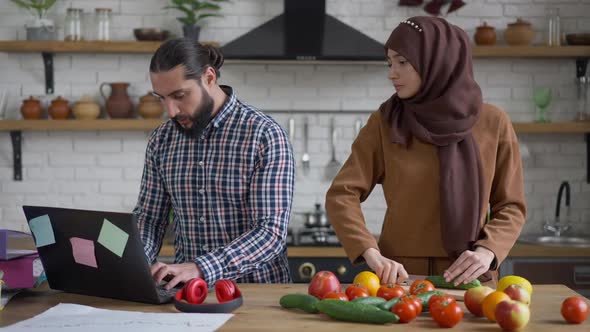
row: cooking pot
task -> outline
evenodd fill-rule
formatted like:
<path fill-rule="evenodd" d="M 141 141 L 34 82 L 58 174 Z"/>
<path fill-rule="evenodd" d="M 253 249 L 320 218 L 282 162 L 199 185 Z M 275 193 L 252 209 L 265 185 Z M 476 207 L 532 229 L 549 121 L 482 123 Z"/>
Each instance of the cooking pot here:
<path fill-rule="evenodd" d="M 322 209 L 320 204 L 316 202 L 314 211 L 296 213 L 304 216 L 304 225 L 309 228 L 318 227 L 330 227 L 330 224 L 325 213 Z"/>

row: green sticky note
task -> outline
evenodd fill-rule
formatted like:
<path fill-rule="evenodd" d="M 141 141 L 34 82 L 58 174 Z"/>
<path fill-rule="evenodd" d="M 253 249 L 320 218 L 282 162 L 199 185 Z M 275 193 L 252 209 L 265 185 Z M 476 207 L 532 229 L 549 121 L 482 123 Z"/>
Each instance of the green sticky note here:
<path fill-rule="evenodd" d="M 119 228 L 106 219 L 104 219 L 103 223 L 97 242 L 118 256 L 122 257 L 129 235 L 124 231 Z"/>
<path fill-rule="evenodd" d="M 35 238 L 36 247 L 40 247 L 53 244 L 55 243 L 55 239 L 53 230 L 50 219 L 48 215 L 43 215 L 30 220 L 29 225 L 33 234 Z"/>

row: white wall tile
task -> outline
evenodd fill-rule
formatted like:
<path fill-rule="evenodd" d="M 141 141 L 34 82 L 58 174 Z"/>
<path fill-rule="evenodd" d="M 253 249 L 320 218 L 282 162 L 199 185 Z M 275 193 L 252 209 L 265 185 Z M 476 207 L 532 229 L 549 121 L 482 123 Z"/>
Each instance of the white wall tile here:
<path fill-rule="evenodd" d="M 26 228 L 20 204 L 40 204 L 130 212 L 137 199 L 148 132 L 25 132 L 23 143 L 23 182 L 12 181 L 12 147 L 9 139 L 0 140 L 0 227 Z M 295 110 L 340 111 L 336 114 L 308 115 L 312 126 L 310 135 L 311 173 L 307 178 L 298 170 L 294 210 L 307 211 L 318 201 L 323 202 L 329 183 L 323 180 L 323 169 L 329 158 L 329 125 L 331 117 L 335 117 L 340 131 L 337 153 L 339 160 L 347 159 L 354 134 L 352 128 L 355 118 L 362 118 L 365 124 L 369 114 L 394 93 L 385 65 L 290 65 L 225 63 L 219 83 L 232 85 L 242 100 L 262 110 Z M 100 82 L 127 81 L 132 83 L 128 91 L 135 101 L 152 88 L 149 79 L 150 54 L 66 54 L 55 55 L 56 94 L 45 97 L 43 65 L 39 54 L 0 53 L 0 89 L 10 91 L 8 118 L 20 118 L 19 106 L 28 95 L 40 96 L 45 107 L 59 93 L 74 103 L 82 94 L 90 94 L 102 105 L 98 90 Z M 536 110 L 531 100 L 533 86 L 549 86 L 556 95 L 549 114 L 553 120 L 571 120 L 575 114 L 574 64 L 571 59 L 478 59 L 474 59 L 474 73 L 486 101 L 505 109 L 513 121 L 533 121 Z M 557 188 L 561 180 L 568 180 L 577 192 L 573 197 L 581 214 L 590 215 L 590 185 L 586 184 L 585 145 L 583 135 L 522 135 L 518 137 L 528 146 L 531 156 L 525 163 L 525 190 L 531 216 L 524 232 L 539 231 L 548 206 L 554 206 Z M 476 27 L 484 21 L 495 27 L 499 44 L 503 44 L 503 30 L 519 16 L 533 23 L 537 31 L 535 41 L 542 42 L 545 28 L 545 6 L 556 5 L 560 6 L 563 32 L 590 30 L 590 2 L 579 0 L 474 0 L 447 17 L 449 21 L 463 28 L 472 39 Z M 422 8 L 399 7 L 396 0 L 327 0 L 327 12 L 383 43 L 394 27 L 407 17 L 425 14 Z M 283 11 L 283 2 L 275 0 L 241 0 L 222 4 L 224 18 L 212 18 L 203 22 L 202 39 L 226 43 Z M 159 0 L 104 0 L 99 6 L 113 8 L 113 39 L 134 40 L 132 29 L 141 26 L 160 27 L 181 34 L 177 11 L 161 9 L 167 2 Z M 0 1 L 0 40 L 24 39 L 26 13 L 7 1 Z M 370 230 L 377 234 L 380 230 L 385 204 L 379 187 L 362 207 Z M 97 6 L 94 0 L 58 1 L 52 15 L 62 21 L 68 6 L 83 8 L 89 17 Z M 305 115 L 295 114 L 296 122 L 295 158 L 300 161 L 303 148 L 301 123 Z M 289 114 L 272 114 L 285 127 Z M 366 115 L 346 112 L 357 110 L 366 111 Z"/>

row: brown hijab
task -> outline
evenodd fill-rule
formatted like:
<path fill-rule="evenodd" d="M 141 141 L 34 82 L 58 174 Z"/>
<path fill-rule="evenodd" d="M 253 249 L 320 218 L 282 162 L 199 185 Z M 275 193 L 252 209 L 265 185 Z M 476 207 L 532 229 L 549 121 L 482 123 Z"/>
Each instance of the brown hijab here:
<path fill-rule="evenodd" d="M 479 116 L 482 108 L 482 96 L 480 88 L 473 77 L 470 40 L 464 31 L 441 18 L 433 17 L 414 17 L 401 23 L 391 34 L 385 45 L 386 49 L 391 49 L 405 57 L 421 76 L 422 84 L 417 95 L 407 99 L 401 99 L 395 94 L 381 106 L 381 110 L 387 117 L 391 124 L 390 138 L 392 142 L 404 145 L 411 144 L 412 136 L 437 147 L 439 160 L 442 240 L 445 249 L 451 259 L 455 259 L 465 250 L 473 250 L 473 243 L 478 239 L 480 215 L 483 208 L 483 184 L 479 151 L 471 131 Z"/>

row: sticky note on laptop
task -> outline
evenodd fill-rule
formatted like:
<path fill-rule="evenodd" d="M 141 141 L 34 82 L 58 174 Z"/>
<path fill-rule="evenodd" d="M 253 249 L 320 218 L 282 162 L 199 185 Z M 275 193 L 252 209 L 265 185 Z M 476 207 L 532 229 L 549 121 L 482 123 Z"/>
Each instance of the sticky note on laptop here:
<path fill-rule="evenodd" d="M 72 251 L 75 262 L 79 264 L 86 265 L 92 267 L 97 268 L 97 263 L 95 253 L 94 243 L 93 241 L 76 237 L 70 238 L 70 242 L 72 246 Z"/>
<path fill-rule="evenodd" d="M 102 227 L 97 242 L 118 256 L 122 257 L 129 235 L 125 232 L 106 219 L 104 219 Z"/>
<path fill-rule="evenodd" d="M 29 221 L 29 225 L 31 230 L 34 235 L 36 247 L 41 247 L 55 243 L 55 239 L 53 230 L 50 219 L 48 215 L 43 215 L 38 217 L 34 218 Z"/>

